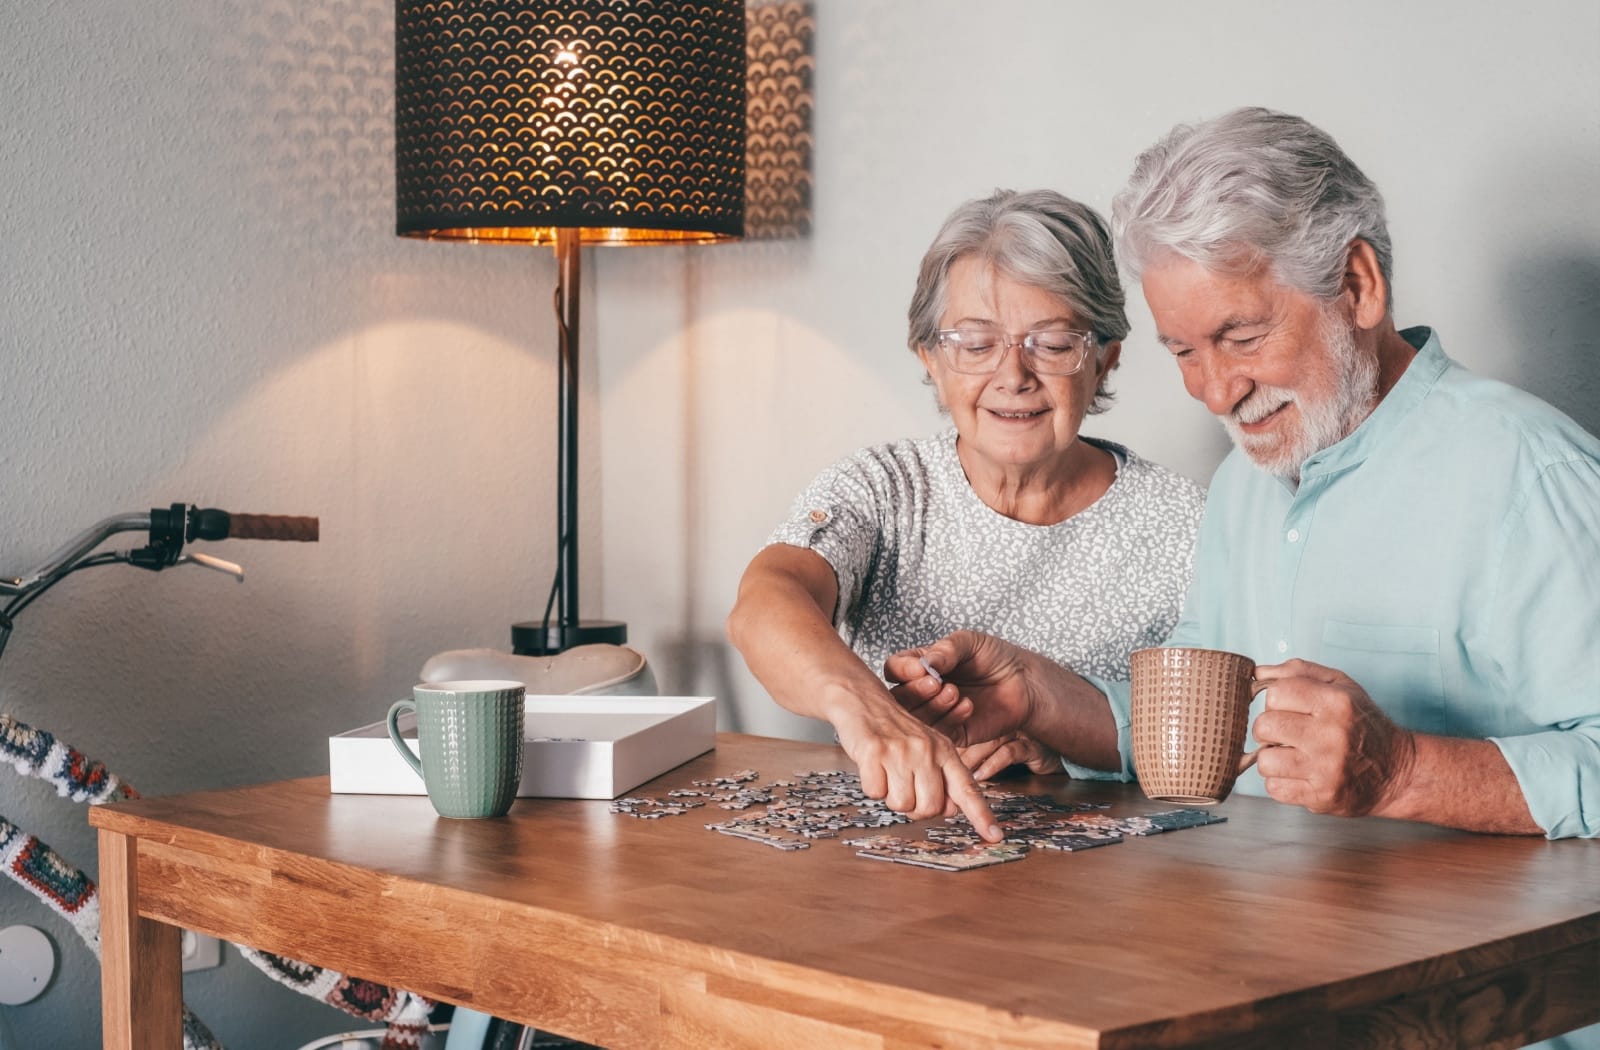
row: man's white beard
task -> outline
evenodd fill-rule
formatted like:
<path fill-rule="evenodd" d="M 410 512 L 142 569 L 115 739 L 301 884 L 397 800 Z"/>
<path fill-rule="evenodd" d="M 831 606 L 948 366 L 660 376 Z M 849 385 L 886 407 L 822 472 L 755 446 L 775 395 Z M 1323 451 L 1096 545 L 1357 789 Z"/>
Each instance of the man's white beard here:
<path fill-rule="evenodd" d="M 1259 386 L 1248 399 L 1222 420 L 1233 442 L 1265 471 L 1298 482 L 1301 464 L 1310 456 L 1350 435 L 1371 412 L 1376 398 L 1378 374 L 1376 355 L 1361 354 L 1355 342 L 1353 326 L 1343 322 L 1330 311 L 1323 319 L 1323 339 L 1336 380 L 1333 395 L 1319 402 L 1305 401 L 1295 389 Z M 1239 423 L 1257 421 L 1287 401 L 1298 406 L 1299 431 L 1285 440 L 1281 434 L 1247 434 Z"/>

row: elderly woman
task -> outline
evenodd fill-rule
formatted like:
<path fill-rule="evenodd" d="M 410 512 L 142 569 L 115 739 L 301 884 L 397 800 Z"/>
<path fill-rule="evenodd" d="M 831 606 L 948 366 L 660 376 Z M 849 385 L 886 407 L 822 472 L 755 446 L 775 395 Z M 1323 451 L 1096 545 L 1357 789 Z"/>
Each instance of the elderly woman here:
<path fill-rule="evenodd" d="M 1159 643 L 1176 623 L 1203 501 L 1201 488 L 1116 444 L 1079 435 L 1084 417 L 1108 407 L 1107 381 L 1129 328 L 1106 225 L 1095 212 L 1052 191 L 1004 192 L 963 204 L 948 218 L 923 259 L 909 313 L 909 340 L 954 427 L 938 435 L 868 448 L 822 472 L 745 570 L 728 634 L 764 687 L 784 708 L 831 722 L 846 753 L 858 764 L 864 792 L 917 819 L 960 808 L 991 841 L 1000 835 L 974 782 L 1019 760 L 1039 772 L 1061 772 L 1060 757 L 1023 737 L 988 742 L 962 752 L 906 711 L 876 671 L 894 651 L 929 643 L 961 628 L 979 629 L 1043 654 L 1083 675 L 1126 679 L 1131 650 Z"/>

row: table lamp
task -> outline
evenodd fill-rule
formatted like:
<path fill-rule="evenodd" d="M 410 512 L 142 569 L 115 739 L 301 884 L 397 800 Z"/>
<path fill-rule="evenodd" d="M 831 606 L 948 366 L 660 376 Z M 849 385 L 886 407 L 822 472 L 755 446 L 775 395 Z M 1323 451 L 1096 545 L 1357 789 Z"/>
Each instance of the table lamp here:
<path fill-rule="evenodd" d="M 512 625 L 512 645 L 518 654 L 547 656 L 580 644 L 625 642 L 625 623 L 580 620 L 578 536 L 578 383 L 580 255 L 582 244 L 707 243 L 743 236 L 746 115 L 746 14 L 743 0 L 396 0 L 396 186 L 398 235 L 431 239 L 553 245 L 557 259 L 558 417 L 557 565 L 543 620 Z"/>

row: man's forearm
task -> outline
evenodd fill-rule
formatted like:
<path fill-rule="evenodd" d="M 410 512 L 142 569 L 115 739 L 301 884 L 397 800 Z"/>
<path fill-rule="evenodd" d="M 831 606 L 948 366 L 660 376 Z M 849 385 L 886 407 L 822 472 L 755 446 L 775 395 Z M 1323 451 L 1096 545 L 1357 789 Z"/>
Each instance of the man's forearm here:
<path fill-rule="evenodd" d="M 1032 710 L 1025 731 L 1033 738 L 1053 748 L 1071 763 L 1095 769 L 1116 771 L 1122 768 L 1116 723 L 1107 697 L 1087 681 L 1072 671 L 1040 655 L 1031 653 L 1027 669 Z"/>
<path fill-rule="evenodd" d="M 1394 793 L 1373 809 L 1374 815 L 1425 822 L 1477 832 L 1508 834 L 1543 834 L 1544 830 L 1534 821 L 1519 783 L 1498 747 L 1490 741 L 1453 738 L 1414 733 L 1415 752 Z"/>

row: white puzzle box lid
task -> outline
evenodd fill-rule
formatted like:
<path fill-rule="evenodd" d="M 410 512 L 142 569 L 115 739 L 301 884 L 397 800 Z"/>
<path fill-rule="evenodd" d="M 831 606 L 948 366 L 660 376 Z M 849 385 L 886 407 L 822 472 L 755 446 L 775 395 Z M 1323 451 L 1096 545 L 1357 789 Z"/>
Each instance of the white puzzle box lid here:
<path fill-rule="evenodd" d="M 710 697 L 563 695 L 528 695 L 525 700 L 525 757 L 518 797 L 613 799 L 715 747 L 715 699 Z M 330 778 L 333 793 L 425 794 L 422 780 L 395 750 L 381 720 L 329 738 Z M 415 713 L 404 712 L 398 721 L 403 736 L 415 741 Z"/>

